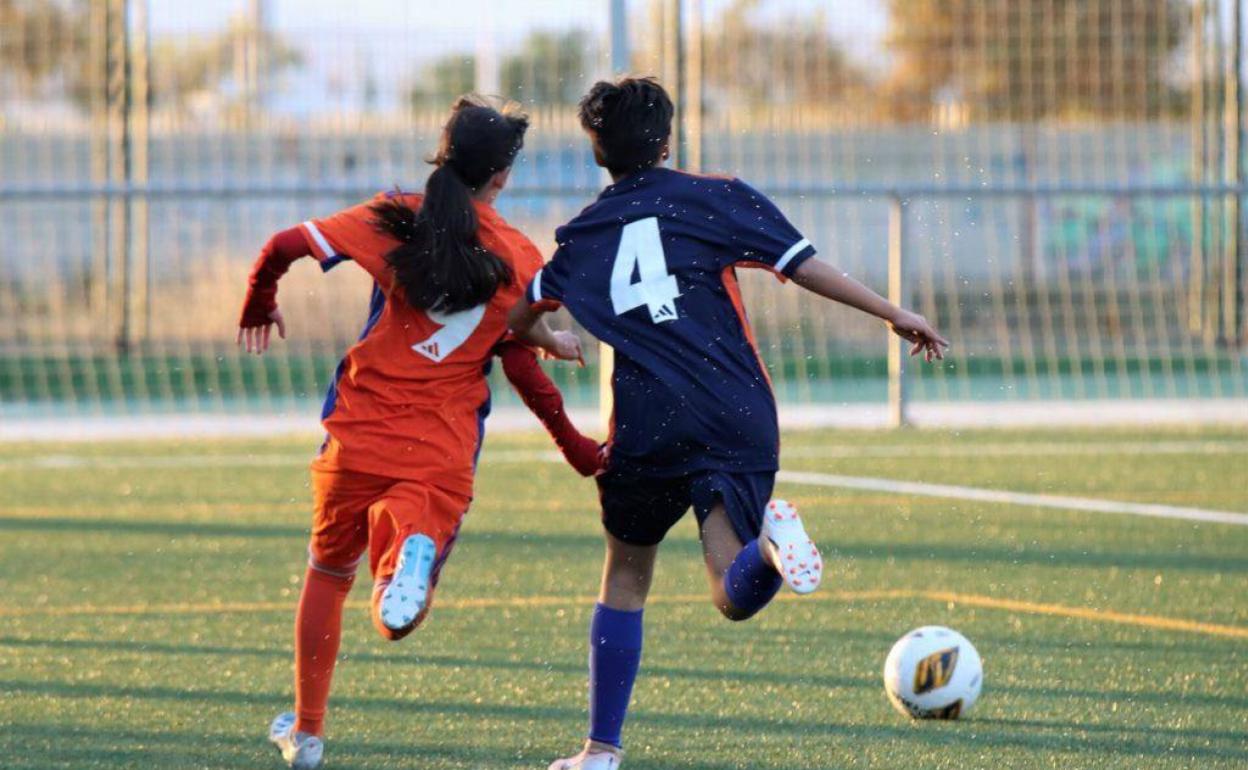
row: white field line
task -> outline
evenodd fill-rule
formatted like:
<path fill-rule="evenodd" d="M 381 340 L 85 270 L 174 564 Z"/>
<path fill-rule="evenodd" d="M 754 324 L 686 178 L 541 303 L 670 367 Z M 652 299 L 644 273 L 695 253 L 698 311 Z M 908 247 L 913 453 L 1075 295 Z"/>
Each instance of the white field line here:
<path fill-rule="evenodd" d="M 1021 440 L 1007 443 L 982 443 L 959 445 L 917 444 L 896 446 L 888 445 L 819 445 L 785 446 L 782 450 L 782 457 L 821 459 L 959 457 L 1145 455 L 1197 454 L 1201 455 L 1248 454 L 1248 441 L 1228 440 L 1180 440 L 1149 442 L 1135 441 L 1097 442 L 1029 442 Z"/>
<path fill-rule="evenodd" d="M 1044 427 L 1067 426 L 1086 428 L 1109 426 L 1170 425 L 1248 426 L 1248 397 L 1216 399 L 1151 399 L 1071 401 L 965 402 L 918 402 L 908 410 L 913 423 L 920 426 L 954 428 L 987 427 Z M 320 436 L 324 432 L 317 419 L 319 406 L 308 405 L 293 413 L 261 414 L 223 413 L 53 416 L 24 414 L 20 410 L 0 408 L 0 442 L 79 442 L 171 438 L 194 440 L 206 438 L 270 437 L 281 435 Z M 888 407 L 882 403 L 851 404 L 781 405 L 779 417 L 783 429 L 805 429 L 834 427 L 879 429 L 889 426 Z M 535 418 L 521 406 L 500 404 L 489 418 L 489 430 L 494 434 L 541 429 Z M 576 424 L 593 425 L 601 418 L 595 409 L 573 409 L 569 413 Z"/>
<path fill-rule="evenodd" d="M 1111 513 L 1248 526 L 1248 513 L 1070 496 L 1019 492 L 871 477 L 863 477 L 800 471 L 780 471 L 778 480 L 790 483 L 919 496 L 1099 513 Z M 148 456 L 80 456 L 60 454 L 35 455 L 13 460 L 0 460 L 0 472 L 45 469 L 134 469 L 296 467 L 308 464 L 313 456 L 309 453 L 292 453 Z M 503 450 L 485 454 L 486 463 L 558 463 L 563 461 L 556 451 L 530 450 Z M 1105 445 L 1081 444 L 1087 453 L 1176 453 L 1181 442 L 1127 444 L 1120 442 Z M 1190 442 L 1195 446 L 1218 446 L 1213 442 Z M 848 452 L 862 447 L 841 447 Z M 785 451 L 786 456 L 794 456 L 793 451 Z M 926 453 L 916 452 L 912 456 L 921 456 Z M 1241 442 L 1224 442 L 1235 446 Z"/>
<path fill-rule="evenodd" d="M 940 498 L 1100 513 L 1122 514 L 1248 526 L 1248 514 L 1244 513 L 1144 503 L 1138 503 L 1060 495 L 1029 493 L 868 477 L 861 477 L 809 472 L 781 471 L 777 480 L 790 483 Z"/>

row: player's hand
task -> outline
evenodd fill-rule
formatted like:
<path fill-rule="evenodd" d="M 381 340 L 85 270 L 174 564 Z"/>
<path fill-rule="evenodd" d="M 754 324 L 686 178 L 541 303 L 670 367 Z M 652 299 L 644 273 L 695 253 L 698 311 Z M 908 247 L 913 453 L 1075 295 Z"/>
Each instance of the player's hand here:
<path fill-rule="evenodd" d="M 900 337 L 911 343 L 910 355 L 914 356 L 922 352 L 926 361 L 943 360 L 945 350 L 950 346 L 950 342 L 939 334 L 922 315 L 899 308 L 896 315 L 887 321 L 889 328 Z"/>
<path fill-rule="evenodd" d="M 557 331 L 552 334 L 551 344 L 544 349 L 551 356 L 559 360 L 576 361 L 583 361 L 583 354 L 580 340 L 572 331 Z"/>
<path fill-rule="evenodd" d="M 604 449 L 603 445 L 591 438 L 578 434 L 574 439 L 558 443 L 559 448 L 570 466 L 579 474 L 584 477 L 592 477 L 602 470 L 604 463 Z"/>
<path fill-rule="evenodd" d="M 263 354 L 270 346 L 271 331 L 274 324 L 276 324 L 279 335 L 282 339 L 286 339 L 286 328 L 283 315 L 277 307 L 268 316 L 270 322 L 263 325 L 240 327 L 235 342 L 248 353 Z"/>

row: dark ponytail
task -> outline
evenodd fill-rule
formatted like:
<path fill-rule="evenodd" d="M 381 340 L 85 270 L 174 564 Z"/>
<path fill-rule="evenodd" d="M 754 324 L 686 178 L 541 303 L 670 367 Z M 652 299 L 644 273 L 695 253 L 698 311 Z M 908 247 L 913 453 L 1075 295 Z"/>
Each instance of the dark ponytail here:
<path fill-rule="evenodd" d="M 461 312 L 490 301 L 500 286 L 510 285 L 514 279 L 512 269 L 500 257 L 482 246 L 477 233 L 479 222 L 472 196 L 498 172 L 510 167 L 522 146 L 529 119 L 508 109 L 498 111 L 479 98 L 465 96 L 458 100 L 442 133 L 438 154 L 429 161 L 436 167 L 427 180 L 421 209 L 414 211 L 396 198 L 372 206 L 376 228 L 402 242 L 385 256 L 411 307 L 445 313 Z"/>

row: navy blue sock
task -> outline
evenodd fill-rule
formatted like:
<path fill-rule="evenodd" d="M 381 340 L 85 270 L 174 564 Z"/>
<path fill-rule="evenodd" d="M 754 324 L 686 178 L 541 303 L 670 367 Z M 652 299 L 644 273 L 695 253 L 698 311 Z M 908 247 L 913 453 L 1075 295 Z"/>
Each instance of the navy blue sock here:
<path fill-rule="evenodd" d="M 761 545 L 757 539 L 746 544 L 730 566 L 724 577 L 724 587 L 728 598 L 734 607 L 751 617 L 768 604 L 779 590 L 783 582 L 781 576 L 764 557 Z"/>
<path fill-rule="evenodd" d="M 595 608 L 590 627 L 589 690 L 590 739 L 620 747 L 622 729 L 640 662 L 643 636 L 643 611 L 621 611 L 599 604 Z"/>

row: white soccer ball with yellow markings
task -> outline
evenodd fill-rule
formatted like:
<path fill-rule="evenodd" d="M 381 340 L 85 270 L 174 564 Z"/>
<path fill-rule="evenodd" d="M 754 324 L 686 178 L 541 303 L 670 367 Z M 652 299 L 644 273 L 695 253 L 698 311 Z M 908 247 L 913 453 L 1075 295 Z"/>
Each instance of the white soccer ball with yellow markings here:
<path fill-rule="evenodd" d="M 884 686 L 889 700 L 900 713 L 916 719 L 956 719 L 968 712 L 979 697 L 983 682 L 983 673 L 981 659 L 975 647 L 960 633 L 942 626 L 925 626 L 910 631 L 897 641 L 888 654 L 884 668 Z"/>

